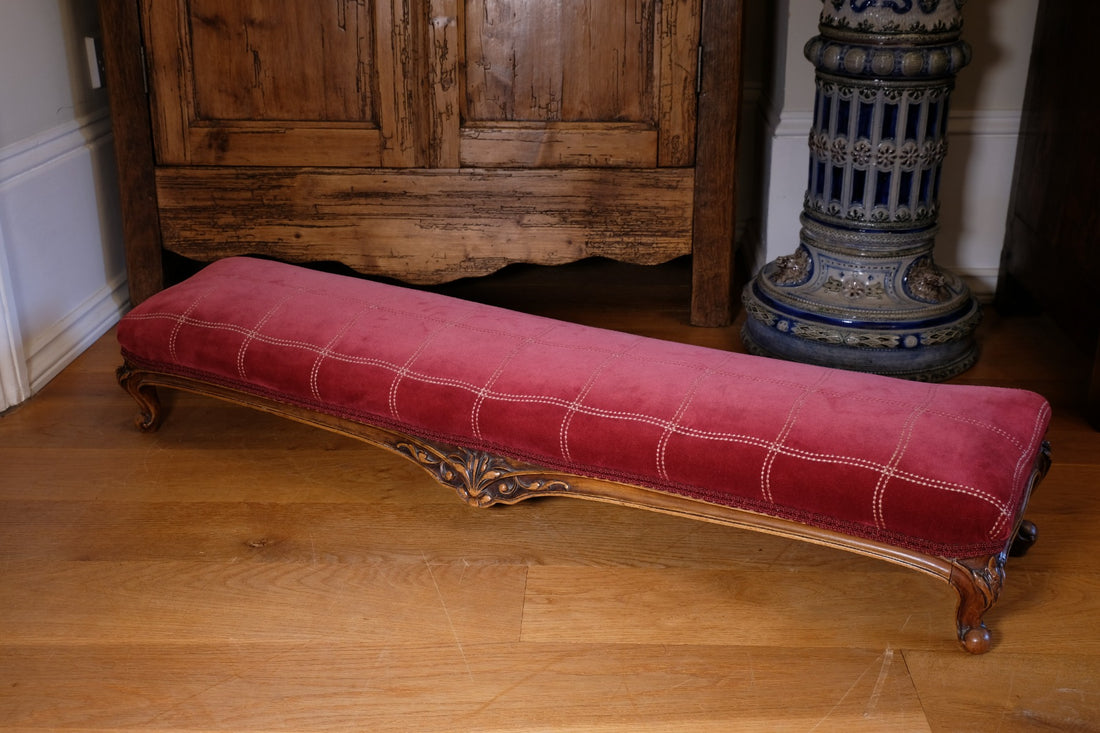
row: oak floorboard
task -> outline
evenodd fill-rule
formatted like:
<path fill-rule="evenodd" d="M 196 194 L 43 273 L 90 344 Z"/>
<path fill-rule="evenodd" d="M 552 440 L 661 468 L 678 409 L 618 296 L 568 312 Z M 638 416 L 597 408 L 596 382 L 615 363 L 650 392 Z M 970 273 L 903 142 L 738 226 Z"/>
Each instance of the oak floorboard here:
<path fill-rule="evenodd" d="M 1036 643 L 1032 651 L 1006 655 L 996 662 L 953 655 L 940 655 L 908 650 L 904 652 L 905 664 L 920 692 L 921 701 L 933 729 L 948 731 L 995 731 L 1006 733 L 1021 731 L 1061 731 L 1082 733 L 1100 731 L 1100 657 L 1095 652 L 1088 654 L 1049 654 L 1041 643 Z"/>
<path fill-rule="evenodd" d="M 265 641 L 275 642 L 378 643 L 392 637 L 411 639 L 434 636 L 466 643 L 519 639 L 526 567 L 506 565 L 442 565 L 427 563 L 254 562 L 243 559 L 225 562 L 182 561 L 70 562 L 31 561 L 2 563 L 0 594 L 5 600 L 0 612 L 0 644 L 41 644 L 64 639 L 66 644 L 83 645 L 108 637 L 130 644 Z M 491 612 L 492 625 L 466 623 Z"/>
<path fill-rule="evenodd" d="M 404 502 L 396 495 L 377 501 L 313 502 L 304 497 L 301 501 L 212 500 L 133 501 L 124 499 L 42 500 L 0 500 L 0 560 L 57 560 L 80 561 L 170 560 L 238 561 L 244 557 L 257 561 L 428 562 L 676 569 L 683 568 L 768 569 L 792 565 L 822 571 L 877 572 L 883 565 L 861 557 L 780 538 L 596 503 L 560 498 L 482 510 L 467 507 L 452 496 L 443 504 Z"/>
<path fill-rule="evenodd" d="M 865 567 L 824 572 L 783 561 L 766 571 L 740 568 L 726 570 L 682 569 L 674 573 L 644 569 L 600 569 L 533 567 L 529 573 L 522 634 L 523 641 L 567 639 L 586 644 L 599 639 L 625 643 L 653 641 L 776 648 L 797 637 L 803 647 L 958 650 L 953 635 L 954 593 L 944 583 L 868 560 Z M 998 631 L 1001 618 L 992 612 L 988 621 Z"/>
<path fill-rule="evenodd" d="M 423 643 L 388 645 L 347 642 L 328 643 L 322 655 L 309 643 L 100 644 L 58 649 L 49 645 L 9 646 L 3 681 L 18 679 L 19 697 L 0 691 L 0 717 L 18 726 L 55 725 L 59 728 L 215 731 L 349 730 L 392 731 L 583 731 L 626 733 L 641 730 L 681 731 L 828 730 L 883 731 L 928 731 L 919 700 L 899 653 L 892 651 L 786 649 L 762 653 L 759 649 L 686 645 L 454 644 L 427 634 Z M 802 679 L 797 695 L 790 695 L 791 677 Z"/>
<path fill-rule="evenodd" d="M 338 435 L 191 394 L 165 394 L 171 412 L 159 433 L 143 434 L 134 428 L 135 404 L 114 382 L 119 358 L 113 334 L 104 336 L 29 401 L 0 416 L 0 731 L 143 731 L 159 733 L 346 730 L 621 733 L 643 731 L 1100 731 L 1100 493 L 1100 437 L 1081 417 L 1088 361 L 1044 317 L 1004 318 L 988 312 L 979 332 L 983 358 L 957 381 L 1035 388 L 1053 402 L 1054 467 L 1032 500 L 1029 516 L 1039 525 L 1040 540 L 1026 557 L 1010 559 L 1002 598 L 988 617 L 995 643 L 988 655 L 968 656 L 953 642 L 953 591 L 934 578 L 833 549 L 595 502 L 551 498 L 485 510 L 472 509 L 404 459 Z M 740 349 L 737 327 L 705 329 L 687 327 L 691 263 L 648 268 L 597 262 L 557 269 L 514 267 L 485 280 L 452 283 L 442 290 L 506 307 L 719 348 Z"/>

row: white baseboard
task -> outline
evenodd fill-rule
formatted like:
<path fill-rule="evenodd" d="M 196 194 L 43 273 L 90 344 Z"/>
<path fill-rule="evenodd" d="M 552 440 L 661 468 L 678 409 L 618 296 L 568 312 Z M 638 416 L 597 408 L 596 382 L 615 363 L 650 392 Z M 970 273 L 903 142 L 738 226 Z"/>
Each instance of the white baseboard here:
<path fill-rule="evenodd" d="M 27 357 L 27 371 L 32 395 L 39 390 L 116 324 L 129 307 L 129 301 L 126 277 L 118 277 L 90 297 L 76 309 L 51 328 L 30 340 Z"/>
<path fill-rule="evenodd" d="M 995 296 L 999 275 L 999 268 L 948 268 L 961 278 L 968 287 L 975 299 L 982 303 L 991 303 Z"/>

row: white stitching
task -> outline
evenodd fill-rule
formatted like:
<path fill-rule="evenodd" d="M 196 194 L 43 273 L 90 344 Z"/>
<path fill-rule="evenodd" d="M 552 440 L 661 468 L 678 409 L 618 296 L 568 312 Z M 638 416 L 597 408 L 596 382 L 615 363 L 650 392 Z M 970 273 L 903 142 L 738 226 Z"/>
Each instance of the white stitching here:
<path fill-rule="evenodd" d="M 182 314 L 175 314 L 172 318 L 174 324 L 169 337 L 169 354 L 173 360 L 178 360 L 178 356 L 176 346 L 179 332 L 184 324 L 190 322 L 189 314 L 198 306 L 200 302 L 212 292 L 212 289 L 205 292 L 200 293 Z"/>
<path fill-rule="evenodd" d="M 1031 470 L 1033 461 L 1027 460 L 1035 450 L 1037 443 L 1043 439 L 1043 428 L 1051 408 L 1049 403 L 1044 403 L 1036 414 L 1033 426 L 1031 439 L 1027 448 L 1020 453 L 1013 475 L 1013 487 L 1019 485 L 1023 479 L 1022 472 Z M 989 535 L 992 539 L 999 533 L 1002 526 L 1012 517 L 1007 506 L 1002 509 L 1000 517 L 990 529 Z"/>
<path fill-rule="evenodd" d="M 873 515 L 877 526 L 881 528 L 886 527 L 883 511 L 883 504 L 886 486 L 891 478 L 895 477 L 897 467 L 908 448 L 918 419 L 925 413 L 928 405 L 936 393 L 934 386 L 929 386 L 924 400 L 919 405 L 914 405 L 905 421 L 893 454 L 887 464 L 883 467 L 873 493 L 872 504 Z"/>
<path fill-rule="evenodd" d="M 480 426 L 480 411 L 485 398 L 490 394 L 490 389 L 496 382 L 506 367 L 524 347 L 528 346 L 534 342 L 534 337 L 524 339 L 517 341 L 512 350 L 503 358 L 485 384 L 478 392 L 473 406 L 471 410 L 470 419 L 471 432 L 479 441 L 482 437 Z M 544 334 L 555 326 L 550 324 L 541 332 Z"/>
<path fill-rule="evenodd" d="M 789 409 L 784 423 L 775 439 L 769 444 L 767 454 L 761 466 L 761 491 L 766 501 L 773 504 L 773 498 L 771 490 L 771 470 L 774 464 L 775 457 L 783 447 L 783 442 L 792 430 L 798 414 L 807 399 L 818 390 L 821 384 L 828 376 L 830 372 L 822 371 L 812 385 L 802 385 L 802 392 Z"/>
<path fill-rule="evenodd" d="M 391 383 L 388 398 L 388 403 L 392 418 L 400 419 L 397 407 L 397 390 L 402 379 L 414 373 L 408 368 L 422 354 L 426 347 L 440 335 L 449 329 L 462 324 L 462 321 L 427 321 L 436 325 L 435 329 L 428 333 L 414 351 L 398 369 Z M 471 310 L 464 315 L 463 321 L 473 316 L 475 312 Z M 427 380 L 417 380 L 423 382 Z"/>
<path fill-rule="evenodd" d="M 572 461 L 568 445 L 568 435 L 573 416 L 583 407 L 582 400 L 587 396 L 595 382 L 605 369 L 614 361 L 621 359 L 625 354 L 636 346 L 638 342 L 634 341 L 624 350 L 608 353 L 603 361 L 593 369 L 578 395 L 571 401 L 566 404 L 566 411 L 562 419 L 559 429 L 559 447 L 562 457 L 567 461 Z"/>
<path fill-rule="evenodd" d="M 238 373 L 241 379 L 246 379 L 244 364 L 244 359 L 247 349 L 251 343 L 259 334 L 259 330 L 274 314 L 280 308 L 291 298 L 290 294 L 286 294 L 267 311 L 253 327 L 245 332 L 245 337 L 239 348 L 236 363 Z"/>
<path fill-rule="evenodd" d="M 669 480 L 666 461 L 668 444 L 680 420 L 692 402 L 703 380 L 714 373 L 714 370 L 708 369 L 698 374 L 683 397 L 676 411 L 659 439 L 656 451 L 656 461 L 659 475 L 665 480 Z M 729 357 L 725 358 L 728 362 Z"/>
<path fill-rule="evenodd" d="M 315 399 L 321 400 L 318 381 L 321 366 L 325 359 L 332 353 L 331 348 L 351 327 L 355 323 L 362 317 L 364 313 L 368 312 L 372 308 L 368 307 L 357 312 L 350 318 L 343 325 L 317 354 L 310 371 L 310 390 Z"/>

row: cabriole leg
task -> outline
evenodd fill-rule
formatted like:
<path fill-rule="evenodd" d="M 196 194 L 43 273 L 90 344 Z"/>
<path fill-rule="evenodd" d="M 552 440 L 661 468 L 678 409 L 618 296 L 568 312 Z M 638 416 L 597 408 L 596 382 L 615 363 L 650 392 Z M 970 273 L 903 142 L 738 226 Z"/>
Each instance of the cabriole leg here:
<path fill-rule="evenodd" d="M 995 555 L 964 559 L 954 561 L 950 582 L 959 595 L 957 614 L 958 639 L 969 653 L 978 654 L 987 652 L 991 645 L 992 636 L 983 619 L 984 615 L 996 602 L 1003 587 L 1005 572 L 1006 553 L 1002 552 Z"/>
<path fill-rule="evenodd" d="M 135 419 L 135 425 L 144 432 L 152 432 L 158 429 L 161 422 L 162 412 L 156 388 L 152 385 L 145 384 L 141 378 L 141 373 L 134 370 L 129 364 L 125 363 L 116 370 L 116 377 L 121 387 L 127 391 L 139 405 L 140 413 Z"/>

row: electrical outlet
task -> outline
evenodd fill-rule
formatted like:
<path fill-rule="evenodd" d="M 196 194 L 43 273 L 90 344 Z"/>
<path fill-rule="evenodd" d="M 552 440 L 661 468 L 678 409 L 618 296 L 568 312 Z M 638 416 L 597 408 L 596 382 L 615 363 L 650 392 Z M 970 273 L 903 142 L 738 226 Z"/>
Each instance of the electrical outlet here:
<path fill-rule="evenodd" d="M 103 59 L 100 50 L 99 39 L 89 36 L 85 36 L 84 41 L 90 84 L 92 89 L 98 89 L 103 86 L 104 68 Z"/>

